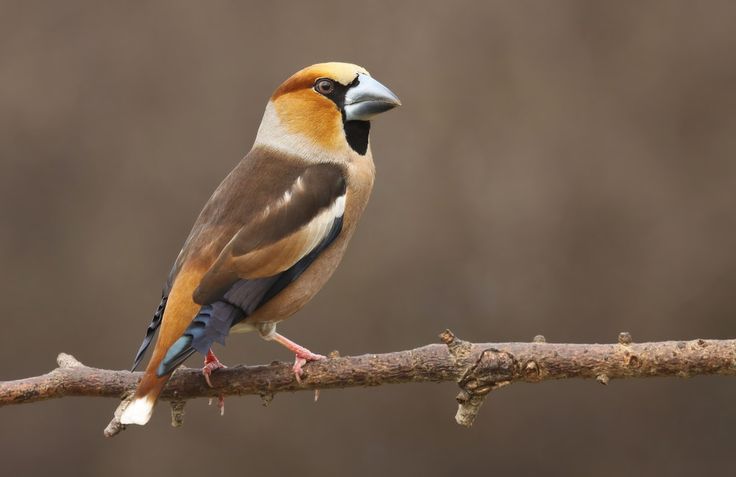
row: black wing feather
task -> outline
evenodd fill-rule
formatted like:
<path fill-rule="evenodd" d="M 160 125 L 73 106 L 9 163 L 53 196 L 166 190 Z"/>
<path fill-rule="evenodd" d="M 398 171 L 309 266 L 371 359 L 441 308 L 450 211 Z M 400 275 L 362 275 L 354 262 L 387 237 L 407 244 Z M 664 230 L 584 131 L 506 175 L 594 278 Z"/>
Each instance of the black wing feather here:
<path fill-rule="evenodd" d="M 161 324 L 170 292 L 175 278 L 180 268 L 181 253 L 170 272 L 162 291 L 162 299 L 155 313 L 151 322 L 148 327 L 143 341 L 136 354 L 131 371 L 135 371 L 141 362 L 146 351 L 153 339 L 157 330 Z"/>
<path fill-rule="evenodd" d="M 151 322 L 148 326 L 144 339 L 136 354 L 131 371 L 135 371 L 140 364 L 147 349 L 150 345 L 157 330 L 161 323 L 168 298 L 168 290 L 165 288 L 162 293 L 162 299 L 155 313 Z"/>

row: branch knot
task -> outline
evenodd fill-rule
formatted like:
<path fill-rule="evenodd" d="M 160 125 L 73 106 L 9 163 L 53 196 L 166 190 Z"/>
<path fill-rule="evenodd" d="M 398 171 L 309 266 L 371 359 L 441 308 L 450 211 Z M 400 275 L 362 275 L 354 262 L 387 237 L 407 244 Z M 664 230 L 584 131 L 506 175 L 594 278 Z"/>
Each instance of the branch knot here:
<path fill-rule="evenodd" d="M 461 390 L 456 399 L 458 403 L 458 410 L 456 414 L 456 421 L 460 424 L 467 427 L 471 426 L 487 394 L 491 391 L 510 384 L 515 377 L 517 366 L 516 360 L 511 353 L 493 348 L 489 348 L 482 351 L 476 362 L 470 367 L 466 371 L 458 382 Z"/>

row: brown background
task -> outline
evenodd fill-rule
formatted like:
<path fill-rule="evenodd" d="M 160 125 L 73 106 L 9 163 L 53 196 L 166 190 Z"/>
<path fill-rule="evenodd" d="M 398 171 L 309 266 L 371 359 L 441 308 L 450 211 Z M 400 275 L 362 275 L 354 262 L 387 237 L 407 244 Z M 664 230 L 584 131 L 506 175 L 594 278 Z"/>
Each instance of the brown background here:
<path fill-rule="evenodd" d="M 607 342 L 626 329 L 638 340 L 736 336 L 736 282 L 736 8 L 732 2 L 319 2 L 136 2 L 0 2 L 0 321 L 0 380 L 45 373 L 59 351 L 71 352 L 87 364 L 112 368 L 128 367 L 158 300 L 160 287 L 197 213 L 216 185 L 251 146 L 268 95 L 285 78 L 302 66 L 331 59 L 361 63 L 402 98 L 405 106 L 375 120 L 372 143 L 379 173 L 373 198 L 343 264 L 325 290 L 281 330 L 316 351 L 356 354 L 404 349 L 434 341 L 445 326 L 474 341 L 528 340 L 539 332 L 551 341 Z M 168 408 L 160 406 L 148 427 L 132 429 L 111 441 L 100 435 L 116 404 L 112 399 L 71 399 L 0 409 L 0 466 L 3 475 L 296 475 L 622 475 L 688 475 L 733 469 L 736 381 L 724 378 L 614 382 L 605 388 L 591 381 L 512 386 L 492 396 L 471 431 L 453 424 L 455 385 L 412 385 L 324 392 L 316 406 L 308 393 L 278 396 L 268 409 L 256 397 L 229 399 L 224 419 L 202 400 L 189 403 L 184 428 L 171 429 Z M 260 363 L 291 358 L 282 348 L 242 334 L 218 353 L 226 363 Z"/>

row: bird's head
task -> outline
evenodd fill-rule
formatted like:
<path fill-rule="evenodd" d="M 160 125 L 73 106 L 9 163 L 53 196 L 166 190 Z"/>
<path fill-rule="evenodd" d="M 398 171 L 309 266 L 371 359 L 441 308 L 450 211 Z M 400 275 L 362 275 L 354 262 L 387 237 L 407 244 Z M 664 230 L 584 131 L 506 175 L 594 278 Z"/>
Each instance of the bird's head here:
<path fill-rule="evenodd" d="M 367 152 L 370 121 L 375 115 L 389 110 L 401 104 L 397 96 L 375 79 L 363 68 L 354 64 L 332 62 L 317 64 L 303 69 L 286 80 L 272 95 L 256 139 L 256 145 L 263 145 L 302 155 L 332 155 L 347 151 L 354 151 L 362 156 Z"/>

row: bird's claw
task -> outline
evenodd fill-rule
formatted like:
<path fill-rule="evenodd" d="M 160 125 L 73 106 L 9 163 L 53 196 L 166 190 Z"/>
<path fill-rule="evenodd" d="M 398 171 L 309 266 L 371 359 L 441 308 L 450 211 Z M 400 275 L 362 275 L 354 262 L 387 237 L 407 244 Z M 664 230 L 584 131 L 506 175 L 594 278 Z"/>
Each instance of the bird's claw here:
<path fill-rule="evenodd" d="M 220 412 L 221 417 L 222 416 L 224 415 L 225 403 L 224 395 L 220 395 L 219 397 L 218 395 L 218 403 L 217 405 Z M 212 405 L 213 399 L 214 398 L 209 398 L 208 403 L 208 405 Z"/>
<path fill-rule="evenodd" d="M 207 383 L 210 388 L 214 387 L 211 381 L 211 375 L 215 370 L 223 368 L 227 368 L 228 367 L 215 358 L 214 360 L 210 361 L 206 361 L 202 369 L 202 372 Z"/>
<path fill-rule="evenodd" d="M 215 370 L 228 367 L 220 362 L 211 350 L 209 350 L 205 359 L 204 364 L 202 369 L 202 373 L 209 387 L 212 388 L 211 375 Z M 224 395 L 218 395 L 218 406 L 221 416 L 224 415 Z M 209 398 L 208 404 L 212 405 L 212 398 Z"/>
<path fill-rule="evenodd" d="M 308 350 L 304 349 L 298 351 L 295 355 L 295 360 L 292 369 L 294 373 L 296 379 L 299 384 L 301 384 L 301 378 L 304 372 L 303 367 L 307 362 L 321 360 L 326 358 L 325 356 L 313 353 Z"/>

